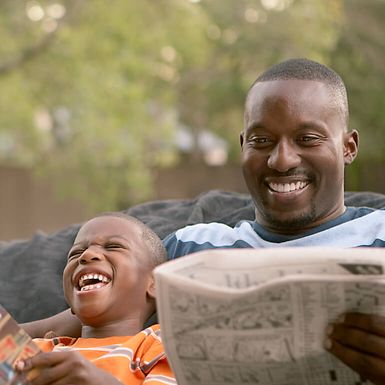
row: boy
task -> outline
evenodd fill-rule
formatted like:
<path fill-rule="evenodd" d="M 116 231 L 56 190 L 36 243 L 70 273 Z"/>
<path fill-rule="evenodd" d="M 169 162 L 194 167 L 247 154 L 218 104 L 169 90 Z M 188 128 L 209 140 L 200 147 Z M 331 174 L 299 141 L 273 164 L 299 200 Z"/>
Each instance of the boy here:
<path fill-rule="evenodd" d="M 165 261 L 167 256 L 161 241 L 156 234 L 135 218 L 116 213 L 108 213 L 94 218 L 85 223 L 80 229 L 68 256 L 68 261 L 63 273 L 64 294 L 73 314 L 77 316 L 82 325 L 80 338 L 61 337 L 50 339 L 34 339 L 44 352 L 18 364 L 18 369 L 26 372 L 36 367 L 40 373 L 30 382 L 34 385 L 61 384 L 85 385 L 158 384 L 177 384 L 168 364 L 160 338 L 159 324 L 141 331 L 144 323 L 155 310 L 155 289 L 152 271 L 155 266 Z"/>

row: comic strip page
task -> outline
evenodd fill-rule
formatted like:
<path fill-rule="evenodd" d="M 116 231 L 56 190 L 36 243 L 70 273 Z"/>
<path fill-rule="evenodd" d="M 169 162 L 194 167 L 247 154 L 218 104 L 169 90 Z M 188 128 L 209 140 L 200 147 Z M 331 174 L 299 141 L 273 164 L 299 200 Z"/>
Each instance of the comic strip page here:
<path fill-rule="evenodd" d="M 164 344 L 179 385 L 259 384 L 266 385 L 354 385 L 369 384 L 323 349 L 326 325 L 346 311 L 359 311 L 379 314 L 385 312 L 385 252 L 379 249 L 343 250 L 320 249 L 260 250 L 243 249 L 239 250 L 214 250 L 202 252 L 175 260 L 157 268 L 155 272 L 158 312 Z"/>
<path fill-rule="evenodd" d="M 28 379 L 14 371 L 14 365 L 17 360 L 29 357 L 35 355 L 39 350 L 36 344 L 34 344 L 29 335 L 24 331 L 4 308 L 0 304 L 0 385 L 21 385 L 29 383 Z"/>

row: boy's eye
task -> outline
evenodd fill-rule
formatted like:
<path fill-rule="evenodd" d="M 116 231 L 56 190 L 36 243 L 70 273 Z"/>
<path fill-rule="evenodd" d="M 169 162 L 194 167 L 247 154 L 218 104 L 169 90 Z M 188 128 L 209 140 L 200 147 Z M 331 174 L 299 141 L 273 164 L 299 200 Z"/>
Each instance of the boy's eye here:
<path fill-rule="evenodd" d="M 116 243 L 108 243 L 110 244 L 106 244 L 105 247 L 107 249 L 120 249 L 124 247 L 120 244 Z"/>
<path fill-rule="evenodd" d="M 71 259 L 78 258 L 83 252 L 83 250 L 75 250 L 70 252 L 67 259 L 69 260 L 67 261 L 73 260 Z"/>

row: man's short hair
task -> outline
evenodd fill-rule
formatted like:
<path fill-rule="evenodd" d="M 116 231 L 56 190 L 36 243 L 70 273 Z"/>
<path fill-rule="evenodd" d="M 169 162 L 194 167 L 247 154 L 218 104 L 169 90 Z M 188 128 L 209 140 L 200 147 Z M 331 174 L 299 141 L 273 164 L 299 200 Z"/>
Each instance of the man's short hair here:
<path fill-rule="evenodd" d="M 320 63 L 304 58 L 294 58 L 276 64 L 269 68 L 258 77 L 253 83 L 248 92 L 248 96 L 255 85 L 260 82 L 279 80 L 290 80 L 294 79 L 303 80 L 316 81 L 321 82 L 329 86 L 333 94 L 334 103 L 340 108 L 346 123 L 346 127 L 348 127 L 349 115 L 347 93 L 345 85 L 341 77 L 335 71 Z"/>
<path fill-rule="evenodd" d="M 126 214 L 123 212 L 104 212 L 97 215 L 96 217 L 110 216 L 122 218 L 128 221 L 133 223 L 139 227 L 141 231 L 141 236 L 147 249 L 149 253 L 151 267 L 155 268 L 158 265 L 167 261 L 167 252 L 161 240 L 157 234 L 140 220 L 136 218 Z"/>

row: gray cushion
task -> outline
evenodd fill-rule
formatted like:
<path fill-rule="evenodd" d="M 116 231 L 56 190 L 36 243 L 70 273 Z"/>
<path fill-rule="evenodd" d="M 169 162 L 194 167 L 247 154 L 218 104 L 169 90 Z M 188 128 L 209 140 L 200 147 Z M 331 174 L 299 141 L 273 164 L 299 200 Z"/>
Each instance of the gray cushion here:
<path fill-rule="evenodd" d="M 34 237 L 28 240 L 5 242 L 0 242 L 0 303 L 20 322 L 25 322 L 47 317 L 63 310 L 67 307 L 63 297 L 61 276 L 66 260 L 66 256 L 79 228 L 80 224 L 73 224 L 53 234 L 36 233 Z M 150 227 L 162 238 L 168 234 L 188 224 L 205 223 L 216 221 L 232 226 L 240 220 L 245 219 L 254 220 L 254 208 L 249 195 L 215 190 L 211 190 L 189 200 L 167 200 L 150 202 L 128 208 L 125 212 L 140 219 Z M 346 204 L 352 206 L 367 206 L 377 208 L 385 207 L 385 195 L 367 192 L 356 193 L 348 192 L 345 197 Z"/>

